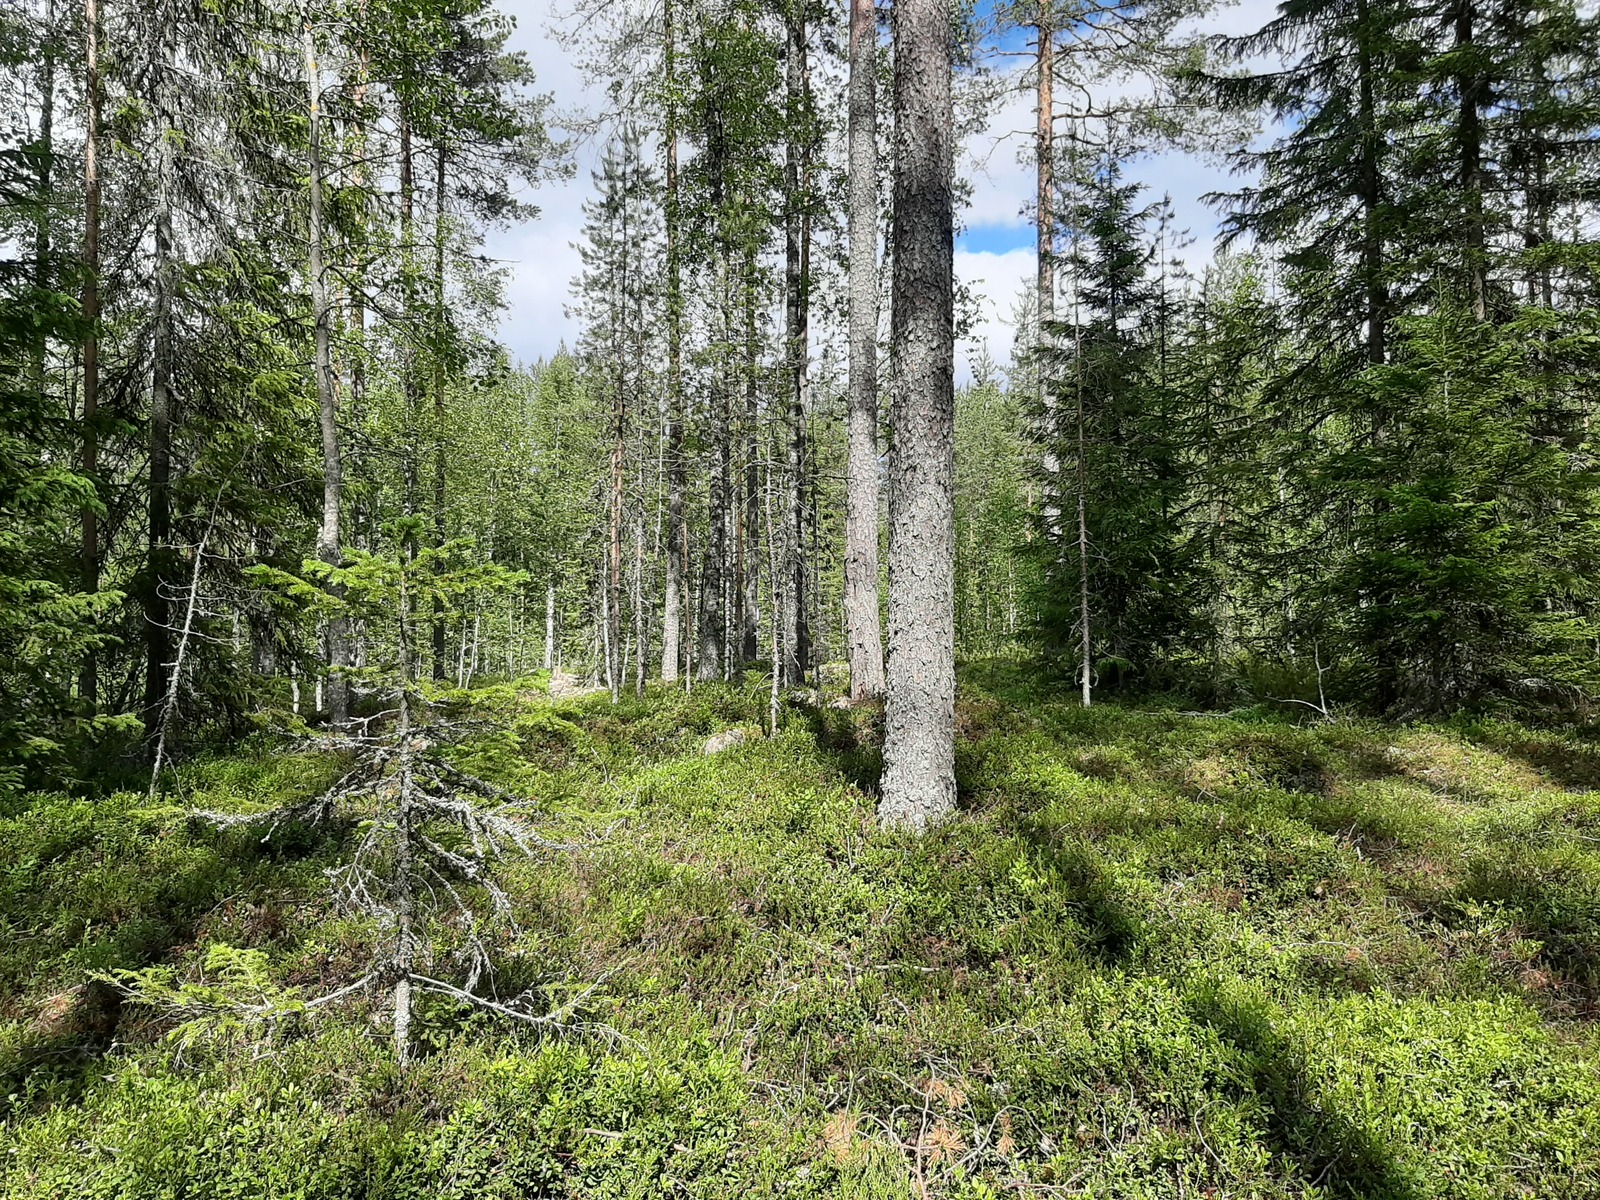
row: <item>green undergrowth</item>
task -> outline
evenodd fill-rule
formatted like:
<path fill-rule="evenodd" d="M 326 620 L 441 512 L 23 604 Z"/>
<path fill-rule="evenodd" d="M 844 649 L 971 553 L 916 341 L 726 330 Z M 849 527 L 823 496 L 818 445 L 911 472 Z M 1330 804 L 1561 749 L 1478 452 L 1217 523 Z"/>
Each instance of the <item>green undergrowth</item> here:
<path fill-rule="evenodd" d="M 1320 1197 L 1600 1197 L 1600 792 L 1600 749 L 1581 736 L 1496 723 L 1299 725 L 1268 712 L 1215 716 L 1078 705 L 1043 693 L 1016 667 L 968 670 L 959 710 L 961 815 L 922 840 L 874 829 L 875 723 L 870 713 L 788 705 L 781 734 L 705 756 L 710 734 L 763 723 L 762 683 L 554 701 L 535 688 L 504 687 L 457 699 L 477 733 L 453 752 L 461 766 L 534 798 L 563 848 L 502 864 L 517 913 L 499 934 L 497 989 L 584 996 L 568 1032 L 522 1033 L 437 1000 L 418 1007 L 418 1061 L 397 1071 L 378 993 L 266 1029 L 191 1025 L 121 1002 L 92 973 L 157 965 L 195 981 L 218 945 L 261 950 L 274 987 L 309 998 L 357 978 L 370 927 L 331 906 L 323 873 L 349 849 L 351 828 L 217 831 L 184 817 L 183 807 L 246 810 L 310 796 L 340 774 L 339 761 L 254 747 L 185 768 L 161 806 L 129 794 L 88 801 L 41 795 L 0 814 L 0 1105 L 0 1194 L 9 1197 Z"/>

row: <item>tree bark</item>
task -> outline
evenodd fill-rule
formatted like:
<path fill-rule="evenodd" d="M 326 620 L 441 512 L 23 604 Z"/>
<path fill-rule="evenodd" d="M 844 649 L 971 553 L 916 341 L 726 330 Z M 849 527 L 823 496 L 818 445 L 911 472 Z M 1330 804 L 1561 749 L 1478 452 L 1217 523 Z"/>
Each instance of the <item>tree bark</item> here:
<path fill-rule="evenodd" d="M 324 471 L 323 508 L 316 543 L 317 558 L 332 568 L 342 563 L 341 535 L 342 463 L 338 426 L 338 411 L 331 356 L 331 312 L 324 263 L 323 172 L 322 151 L 321 74 L 308 7 L 303 28 L 309 124 L 309 221 L 308 262 L 314 326 L 314 367 Z M 348 681 L 344 673 L 348 663 L 348 621 L 342 614 L 331 618 L 326 631 L 328 679 L 327 688 L 327 715 L 332 726 L 343 726 L 348 720 Z M 343 589 L 333 588 L 337 596 Z"/>
<path fill-rule="evenodd" d="M 418 416 L 421 402 L 416 347 L 415 185 L 412 134 L 410 115 L 402 100 L 398 119 L 402 297 L 404 320 L 401 372 L 404 401 L 404 445 L 402 465 L 403 515 L 409 518 L 418 516 L 419 465 L 416 447 L 418 439 Z M 405 534 L 403 552 L 408 562 L 415 560 L 419 549 L 417 537 L 413 527 Z M 415 597 L 407 600 L 414 610 Z"/>
<path fill-rule="evenodd" d="M 1363 272 L 1365 279 L 1367 335 L 1367 360 L 1370 365 L 1382 365 L 1386 359 L 1387 292 L 1384 277 L 1384 252 L 1380 214 L 1382 173 L 1379 160 L 1382 145 L 1377 126 L 1375 66 L 1367 40 L 1368 0 L 1358 0 L 1358 19 L 1362 41 L 1357 54 L 1358 86 L 1358 118 L 1361 130 L 1360 168 L 1363 215 Z"/>
<path fill-rule="evenodd" d="M 890 484 L 890 566 L 884 760 L 879 815 L 883 824 L 920 831 L 954 810 L 954 563 L 953 488 L 954 472 L 952 127 L 950 17 L 944 0 L 897 0 L 894 11 L 896 140 L 893 237 L 893 340 L 895 357 Z"/>
<path fill-rule="evenodd" d="M 785 519 L 786 582 L 783 609 L 785 629 L 785 683 L 793 685 L 803 682 L 809 649 L 805 610 L 805 572 L 803 530 L 809 340 L 803 245 L 805 200 L 802 194 L 808 134 L 800 125 L 810 118 L 806 102 L 805 29 L 801 15 L 791 14 L 788 20 L 788 43 L 786 60 L 787 142 L 784 172 L 785 210 L 785 318 L 786 352 L 789 380 L 789 433 Z"/>
<path fill-rule="evenodd" d="M 745 267 L 745 318 L 744 433 L 746 457 L 742 522 L 746 549 L 745 572 L 742 579 L 743 588 L 741 638 L 742 657 L 747 663 L 760 659 L 759 634 L 759 592 L 761 479 L 758 458 L 759 416 L 758 397 L 759 355 L 757 337 L 759 294 L 758 290 L 756 248 L 753 243 L 747 247 Z"/>
<path fill-rule="evenodd" d="M 678 681 L 682 656 L 682 633 L 686 610 L 687 554 L 684 521 L 685 470 L 682 371 L 682 308 L 679 235 L 680 212 L 677 149 L 677 116 L 674 11 L 672 0 L 663 0 L 664 70 L 666 78 L 665 125 L 663 137 L 666 163 L 664 208 L 668 361 L 667 530 L 666 579 L 663 609 L 661 679 L 669 683 Z"/>
<path fill-rule="evenodd" d="M 1473 50 L 1476 0 L 1457 0 L 1455 19 L 1455 51 L 1466 66 L 1456 75 L 1459 98 L 1458 134 L 1460 159 L 1460 182 L 1465 202 L 1464 225 L 1464 253 L 1470 303 L 1475 320 L 1487 321 L 1487 257 L 1485 223 L 1481 112 L 1484 102 L 1482 72 L 1470 63 Z"/>
<path fill-rule="evenodd" d="M 175 283 L 173 219 L 175 178 L 174 145 L 176 133 L 172 118 L 171 76 L 176 69 L 174 15 L 169 7 L 164 10 L 161 61 L 155 85 L 155 101 L 158 112 L 157 185 L 154 223 L 154 306 L 149 444 L 148 583 L 145 599 L 146 645 L 145 711 L 154 717 L 164 702 L 171 647 L 170 608 L 167 588 L 171 554 L 171 499 L 170 486 L 173 415 L 172 376 L 175 354 L 172 314 Z"/>
<path fill-rule="evenodd" d="M 556 584 L 552 581 L 547 584 L 545 623 L 545 639 L 543 661 L 543 670 L 552 671 L 555 665 Z"/>
<path fill-rule="evenodd" d="M 884 686 L 883 653 L 879 600 L 879 499 L 877 355 L 879 308 L 877 244 L 878 202 L 876 112 L 877 25 L 874 0 L 851 0 L 849 59 L 849 212 L 848 216 L 850 311 L 846 486 L 845 585 L 844 603 L 851 699 L 858 703 L 880 697 Z"/>
<path fill-rule="evenodd" d="M 447 151 L 442 139 L 436 146 L 435 169 L 435 218 L 433 390 L 433 493 L 432 502 L 433 548 L 440 551 L 447 540 L 446 395 L 445 342 L 447 334 L 445 303 L 445 230 Z M 433 679 L 444 680 L 447 674 L 444 601 L 435 595 L 431 634 Z"/>
<path fill-rule="evenodd" d="M 721 287 L 722 348 L 725 360 L 718 364 L 712 390 L 712 462 L 709 476 L 706 542 L 704 549 L 699 602 L 699 623 L 696 647 L 697 677 L 703 681 L 723 679 L 725 672 L 726 635 L 724 597 L 726 583 L 728 519 L 731 499 L 730 417 L 732 390 L 728 380 L 726 355 L 729 348 L 730 303 L 726 244 L 718 248 L 718 277 Z"/>
<path fill-rule="evenodd" d="M 98 159 L 101 113 L 98 0 L 85 0 L 85 118 L 84 171 L 85 199 L 82 308 L 85 330 L 82 352 L 83 392 L 83 473 L 97 488 L 98 462 L 98 416 L 99 370 L 98 363 L 99 283 L 99 245 L 101 193 Z M 82 535 L 80 557 L 81 590 L 88 595 L 99 591 L 99 542 L 98 513 L 92 505 L 82 509 Z M 92 715 L 98 704 L 98 655 L 90 648 L 85 657 L 80 677 L 80 698 Z"/>

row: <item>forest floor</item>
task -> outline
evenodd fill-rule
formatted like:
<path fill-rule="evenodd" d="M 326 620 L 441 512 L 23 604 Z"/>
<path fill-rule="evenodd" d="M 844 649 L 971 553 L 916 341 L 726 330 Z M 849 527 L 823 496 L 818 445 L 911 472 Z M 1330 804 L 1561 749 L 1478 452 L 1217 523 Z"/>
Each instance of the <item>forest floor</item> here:
<path fill-rule="evenodd" d="M 397 1070 L 381 993 L 265 1024 L 231 1015 L 229 1005 L 312 998 L 357 978 L 375 927 L 333 908 L 324 871 L 344 860 L 360 826 L 212 829 L 184 809 L 253 810 L 313 796 L 342 773 L 337 756 L 288 752 L 265 740 L 183 767 L 161 805 L 132 792 L 87 800 L 37 794 L 0 811 L 0 1196 L 141 1198 L 732 1197 L 1600 1197 L 1600 791 L 1600 743 L 1493 721 L 1401 726 L 1078 705 L 1040 692 L 1021 668 L 977 664 L 962 675 L 958 818 L 922 839 L 876 831 L 867 783 L 878 768 L 871 714 L 789 706 L 781 734 L 705 755 L 709 735 L 760 722 L 767 699 L 761 682 L 610 702 L 603 694 L 553 700 L 525 683 L 455 698 L 484 729 L 453 752 L 461 766 L 539 800 L 546 830 L 571 847 L 502 862 L 516 917 L 497 940 L 498 989 L 576 1001 L 572 1031 L 524 1032 L 433 998 L 417 1007 L 415 1062 Z M 121 1000 L 91 973 L 158 965 L 191 984 L 189 1020 Z M 443 975 L 452 932 L 442 921 L 429 934 Z M 244 970 L 219 945 L 261 951 Z"/>

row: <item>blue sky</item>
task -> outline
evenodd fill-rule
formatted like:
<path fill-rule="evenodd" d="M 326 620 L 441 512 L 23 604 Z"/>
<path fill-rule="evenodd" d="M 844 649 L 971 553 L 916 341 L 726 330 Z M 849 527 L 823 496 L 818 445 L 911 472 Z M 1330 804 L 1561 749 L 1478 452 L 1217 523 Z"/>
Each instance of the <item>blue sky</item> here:
<path fill-rule="evenodd" d="M 984 344 L 997 364 L 1007 364 L 1013 339 L 1009 319 L 1017 295 L 1034 271 L 1034 232 L 1024 211 L 1033 188 L 1031 95 L 1018 89 L 990 112 L 985 128 L 967 140 L 958 159 L 958 173 L 973 183 L 972 203 L 960 219 L 965 228 L 956 246 L 956 274 L 978 298 L 979 313 L 968 340 L 958 348 L 958 378 L 967 380 L 969 359 Z M 593 148 L 579 154 L 578 170 L 569 182 L 544 186 L 530 197 L 542 210 L 540 219 L 490 234 L 486 250 L 511 268 L 500 336 L 516 357 L 529 362 L 575 340 L 578 327 L 565 313 L 568 285 L 578 270 L 577 240 L 581 224 L 580 205 L 589 192 Z M 1217 217 L 1199 197 L 1228 184 L 1228 176 L 1217 164 L 1192 155 L 1169 153 L 1132 163 L 1128 172 L 1158 195 L 1170 193 L 1181 225 L 1197 237 L 1185 255 L 1194 268 L 1211 259 Z M 554 92 L 560 108 L 581 107 L 592 92 L 566 54 L 547 33 L 556 7 L 550 0 L 503 0 L 503 7 L 518 20 L 512 47 L 526 51 L 539 75 L 538 90 Z M 1206 19 L 1206 32 L 1240 32 L 1255 29 L 1273 15 L 1272 0 L 1241 0 Z M 996 71 L 1021 72 L 1022 58 L 995 61 Z"/>

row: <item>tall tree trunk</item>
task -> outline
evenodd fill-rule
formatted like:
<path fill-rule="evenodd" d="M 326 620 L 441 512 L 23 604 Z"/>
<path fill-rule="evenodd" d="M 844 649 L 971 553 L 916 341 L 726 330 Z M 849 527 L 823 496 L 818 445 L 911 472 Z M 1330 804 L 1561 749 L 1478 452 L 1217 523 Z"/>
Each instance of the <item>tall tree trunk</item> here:
<path fill-rule="evenodd" d="M 890 484 L 890 565 L 884 759 L 879 816 L 885 824 L 921 830 L 954 810 L 954 535 L 953 531 L 954 405 L 951 46 L 949 10 L 943 0 L 898 0 L 894 7 L 896 140 L 893 232 L 893 344 L 895 356 Z"/>
<path fill-rule="evenodd" d="M 847 434 L 844 614 L 852 700 L 859 703 L 881 696 L 884 684 L 882 639 L 879 602 L 879 501 L 877 348 L 879 311 L 879 289 L 877 252 L 878 200 L 876 116 L 877 27 L 874 0 L 851 0 L 849 59 L 849 212 L 848 216 L 850 312 Z"/>
<path fill-rule="evenodd" d="M 1041 349 L 1047 342 L 1046 326 L 1054 319 L 1054 241 L 1055 229 L 1053 168 L 1054 164 L 1054 115 L 1053 92 L 1054 62 L 1054 33 L 1050 0 L 1037 0 L 1036 32 L 1037 46 L 1036 145 L 1036 314 Z M 1049 402 L 1046 370 L 1041 360 L 1037 373 L 1041 409 Z"/>
<path fill-rule="evenodd" d="M 761 657 L 758 643 L 761 479 L 758 458 L 759 412 L 758 402 L 759 356 L 757 337 L 757 311 L 760 299 L 758 288 L 756 246 L 752 243 L 747 246 L 745 268 L 745 330 L 744 416 L 745 462 L 743 522 L 746 551 L 746 568 L 743 580 L 744 594 L 742 604 L 741 648 L 744 661 L 753 663 Z"/>
<path fill-rule="evenodd" d="M 1076 504 L 1080 594 L 1080 688 L 1082 704 L 1087 708 L 1092 702 L 1092 637 L 1089 571 L 1090 556 L 1087 521 L 1087 484 L 1085 394 L 1083 376 L 1081 324 L 1079 320 L 1077 282 L 1075 278 L 1073 293 L 1074 361 L 1076 392 L 1076 457 L 1077 461 Z"/>
<path fill-rule="evenodd" d="M 55 96 L 56 90 L 56 12 L 54 0 L 47 0 L 44 30 L 40 48 L 40 121 L 38 142 L 43 151 L 39 164 L 38 194 L 45 202 L 40 204 L 35 217 L 34 285 L 42 295 L 49 289 L 52 279 L 52 211 L 55 198 L 53 183 Z M 32 386 L 41 393 L 45 390 L 48 338 L 40 337 L 33 348 Z"/>
<path fill-rule="evenodd" d="M 1380 209 L 1382 177 L 1380 159 L 1382 148 L 1377 119 L 1375 64 L 1368 42 L 1368 0 L 1358 0 L 1358 19 L 1361 29 L 1357 59 L 1358 81 L 1358 118 L 1361 132 L 1360 179 L 1363 220 L 1362 268 L 1365 279 L 1367 336 L 1367 360 L 1370 365 L 1382 365 L 1386 358 L 1387 291 L 1384 276 L 1384 258 Z"/>
<path fill-rule="evenodd" d="M 666 163 L 664 208 L 668 360 L 667 397 L 667 481 L 668 487 L 666 577 L 663 609 L 661 678 L 668 683 L 678 680 L 682 655 L 682 634 L 687 606 L 687 544 L 684 517 L 685 474 L 682 369 L 682 308 L 680 255 L 680 211 L 678 167 L 674 8 L 672 0 L 663 0 L 664 72 L 666 77 L 665 127 L 663 136 Z"/>
<path fill-rule="evenodd" d="M 399 184 L 400 196 L 402 300 L 404 323 L 401 371 L 404 402 L 404 444 L 402 464 L 403 515 L 416 518 L 419 508 L 418 420 L 421 402 L 416 345 L 417 321 L 415 219 L 415 184 L 412 130 L 409 112 L 403 101 L 399 113 Z M 405 535 L 403 550 L 408 563 L 418 556 L 419 543 L 412 526 Z M 407 597 L 414 613 L 415 597 Z"/>
<path fill-rule="evenodd" d="M 619 355 L 619 377 L 614 381 L 611 426 L 610 477 L 608 491 L 608 531 L 606 586 L 607 614 L 608 680 L 614 704 L 619 700 L 622 685 L 621 652 L 622 540 L 625 458 L 626 412 L 624 382 L 620 375 L 621 367 Z"/>
<path fill-rule="evenodd" d="M 342 465 L 338 425 L 337 396 L 334 385 L 331 352 L 331 312 L 324 263 L 324 242 L 321 71 L 308 7 L 303 27 L 309 125 L 309 221 L 308 262 L 314 326 L 314 368 L 324 469 L 323 508 L 316 544 L 318 558 L 332 568 L 342 563 L 341 535 Z M 348 663 L 348 621 L 342 614 L 329 620 L 326 635 L 328 676 L 327 711 L 329 722 L 336 727 L 348 722 L 348 681 L 344 673 Z"/>
<path fill-rule="evenodd" d="M 698 631 L 696 649 L 697 676 L 701 681 L 722 679 L 725 674 L 725 607 L 728 520 L 731 500 L 730 416 L 732 391 L 727 372 L 730 343 L 730 298 L 728 282 L 728 257 L 724 240 L 718 247 L 717 275 L 721 292 L 721 349 L 723 361 L 717 364 L 712 391 L 712 457 L 708 494 L 707 527 L 700 589 Z"/>
<path fill-rule="evenodd" d="M 803 254 L 805 200 L 802 194 L 808 132 L 800 127 L 810 118 L 806 100 L 805 29 L 802 17 L 794 12 L 789 16 L 786 64 L 787 140 L 784 174 L 785 204 L 785 328 L 788 377 L 789 433 L 785 517 L 786 585 L 784 589 L 783 619 L 785 626 L 785 682 L 792 685 L 803 681 L 808 650 L 805 611 L 805 576 L 803 534 L 807 381 L 809 342 Z"/>
<path fill-rule="evenodd" d="M 433 545 L 435 550 L 441 549 L 447 539 L 446 489 L 446 385 L 445 342 L 447 335 L 445 300 L 445 233 L 447 151 L 442 139 L 436 147 L 435 170 L 435 215 L 433 399 Z M 435 596 L 431 635 L 434 680 L 446 678 L 445 646 L 446 628 L 443 599 Z"/>
<path fill-rule="evenodd" d="M 1476 10 L 1476 0 L 1456 0 L 1454 51 L 1464 66 L 1457 76 L 1459 99 L 1458 133 L 1460 160 L 1460 181 L 1464 202 L 1464 254 L 1470 301 L 1474 317 L 1479 321 L 1487 320 L 1487 261 L 1482 154 L 1481 110 L 1485 102 L 1482 73 L 1472 61 Z"/>
<path fill-rule="evenodd" d="M 555 665 L 556 584 L 552 581 L 547 584 L 545 623 L 545 639 L 543 661 L 543 670 L 554 671 Z"/>
<path fill-rule="evenodd" d="M 650 637 L 650 610 L 645 596 L 646 545 L 644 500 L 645 490 L 645 453 L 643 427 L 641 422 L 639 431 L 638 462 L 638 499 L 635 511 L 635 538 L 633 602 L 636 657 L 635 695 L 642 697 L 645 693 Z"/>
<path fill-rule="evenodd" d="M 154 90 L 158 114 L 157 183 L 154 225 L 154 307 L 149 448 L 148 585 L 145 600 L 146 645 L 145 712 L 156 716 L 165 699 L 171 646 L 170 613 L 168 591 L 171 562 L 171 457 L 173 416 L 172 375 L 175 356 L 173 322 L 175 256 L 173 226 L 176 133 L 172 119 L 171 77 L 175 70 L 175 15 L 169 5 L 163 8 L 161 61 Z"/>
<path fill-rule="evenodd" d="M 85 196 L 82 309 L 86 330 L 82 350 L 83 394 L 83 472 L 93 485 L 98 487 L 98 415 L 99 372 L 98 361 L 99 283 L 99 236 L 101 197 L 98 148 L 101 118 L 101 92 L 99 66 L 99 23 L 98 0 L 85 0 L 85 94 L 84 169 Z M 99 591 L 99 541 L 98 514 L 94 506 L 85 506 L 81 513 L 80 587 L 86 595 Z M 91 714 L 98 704 L 98 657 L 93 648 L 87 652 L 80 676 L 80 697 Z"/>

